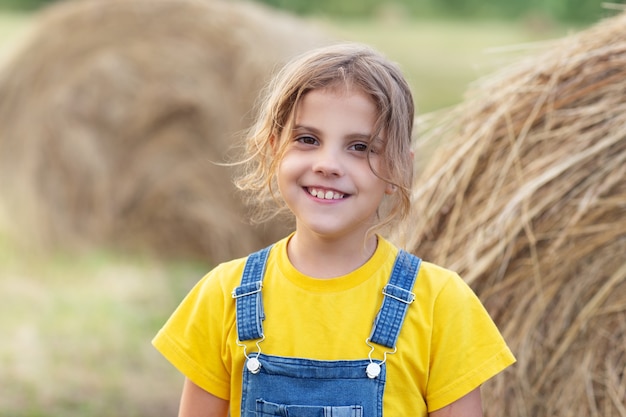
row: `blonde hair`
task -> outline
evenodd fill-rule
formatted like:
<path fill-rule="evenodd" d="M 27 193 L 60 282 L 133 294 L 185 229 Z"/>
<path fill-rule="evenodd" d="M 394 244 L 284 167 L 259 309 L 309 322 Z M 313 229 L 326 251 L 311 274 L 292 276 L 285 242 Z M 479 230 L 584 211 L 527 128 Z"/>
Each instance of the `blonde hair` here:
<path fill-rule="evenodd" d="M 381 228 L 407 216 L 410 205 L 410 188 L 412 183 L 413 165 L 411 150 L 411 139 L 414 116 L 414 105 L 411 91 L 399 68 L 379 53 L 366 46 L 355 44 L 339 44 L 313 50 L 294 59 L 279 71 L 266 88 L 266 93 L 260 103 L 259 113 L 256 124 L 251 128 L 246 140 L 245 156 L 242 162 L 243 172 L 235 183 L 239 189 L 248 192 L 249 202 L 257 206 L 252 220 L 263 221 L 286 209 L 285 205 L 277 190 L 276 175 L 287 141 L 283 140 L 283 134 L 289 134 L 293 128 L 295 110 L 302 97 L 312 90 L 345 86 L 356 87 L 371 97 L 379 115 L 371 138 L 379 137 L 384 131 L 383 172 L 387 174 L 382 179 L 395 186 L 396 191 L 388 198 L 385 216 L 381 218 L 379 212 L 379 222 L 375 229 Z"/>

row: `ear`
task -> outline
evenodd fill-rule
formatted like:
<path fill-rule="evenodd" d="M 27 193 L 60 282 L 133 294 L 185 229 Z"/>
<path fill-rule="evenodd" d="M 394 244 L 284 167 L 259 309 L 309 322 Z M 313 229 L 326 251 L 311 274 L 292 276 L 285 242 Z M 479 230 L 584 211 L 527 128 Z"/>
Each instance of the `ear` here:
<path fill-rule="evenodd" d="M 390 195 L 394 193 L 395 193 L 396 189 L 397 189 L 396 185 L 388 183 L 385 190 L 385 194 Z"/>

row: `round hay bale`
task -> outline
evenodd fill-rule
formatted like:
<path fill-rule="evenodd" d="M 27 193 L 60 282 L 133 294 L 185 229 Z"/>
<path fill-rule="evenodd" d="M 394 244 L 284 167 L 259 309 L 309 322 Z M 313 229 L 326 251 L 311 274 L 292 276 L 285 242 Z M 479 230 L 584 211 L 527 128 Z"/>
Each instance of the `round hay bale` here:
<path fill-rule="evenodd" d="M 199 257 L 215 262 L 245 254 L 285 233 L 277 224 L 252 229 L 246 220 L 247 214 L 231 182 L 232 169 L 214 162 L 224 162 L 237 134 L 251 123 L 250 114 L 257 95 L 274 69 L 295 54 L 326 42 L 325 37 L 303 21 L 253 3 L 198 0 L 91 0 L 58 3 L 37 16 L 30 32 L 0 71 L 0 186 L 11 226 L 27 240 L 74 248 L 85 244 L 153 251 L 162 255 Z"/>
<path fill-rule="evenodd" d="M 477 292 L 518 358 L 518 363 L 486 387 L 484 401 L 487 416 L 626 416 L 626 14 L 621 14 L 555 43 L 545 51 L 482 80 L 461 104 L 436 118 L 430 117 L 423 140 L 444 142 L 415 181 L 414 207 L 408 223 L 395 231 L 393 238 L 424 259 L 445 265 L 459 272 Z"/>

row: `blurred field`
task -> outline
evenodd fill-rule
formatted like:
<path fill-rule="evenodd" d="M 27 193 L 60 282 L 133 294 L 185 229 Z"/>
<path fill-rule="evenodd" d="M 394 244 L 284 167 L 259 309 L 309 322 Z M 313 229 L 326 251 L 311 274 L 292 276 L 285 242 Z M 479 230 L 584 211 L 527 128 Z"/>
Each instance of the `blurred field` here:
<path fill-rule="evenodd" d="M 2 62 L 2 58 L 15 43 L 19 37 L 26 29 L 27 25 L 30 20 L 29 14 L 19 13 L 0 12 L 0 62 Z"/>
<path fill-rule="evenodd" d="M 163 264 L 153 259 L 127 259 L 123 255 L 99 251 L 77 256 L 60 253 L 36 254 L 24 251 L 3 240 L 0 244 L 0 365 L 0 384 L 2 391 L 0 398 L 0 416 L 14 417 L 29 416 L 146 416 L 175 415 L 177 394 L 182 379 L 149 344 L 152 335 L 206 267 L 192 264 Z"/>
<path fill-rule="evenodd" d="M 11 242 L 2 234 L 3 226 L 10 222 L 10 213 L 0 213 L 0 397 L 0 416 L 22 417 L 29 416 L 159 416 L 175 414 L 182 379 L 150 346 L 150 339 L 190 287 L 210 266 L 132 258 L 105 249 L 80 255 L 60 253 L 34 253 Z M 518 52 L 490 53 L 492 49 L 557 37 L 567 29 L 547 26 L 540 30 L 525 24 L 495 23 L 382 21 L 378 22 L 336 21 L 319 21 L 331 33 L 342 39 L 367 42 L 380 49 L 401 64 L 414 88 L 419 112 L 427 112 L 457 103 L 469 83 L 513 58 Z M 28 15 L 0 15 L 0 61 L 29 21 Z"/>
<path fill-rule="evenodd" d="M 571 29 L 546 22 L 456 21 L 412 21 L 391 19 L 374 22 L 346 21 L 335 21 L 321 22 L 338 37 L 367 43 L 383 51 L 392 59 L 400 64 L 413 88 L 418 112 L 426 113 L 455 104 L 462 100 L 464 92 L 470 83 L 502 66 L 526 52 L 542 45 L 547 40 L 559 38 Z"/>
<path fill-rule="evenodd" d="M 0 15 L 0 43 L 4 43 L 12 38 L 23 29 L 29 20 L 30 16 L 26 14 L 14 13 L 2 12 Z"/>

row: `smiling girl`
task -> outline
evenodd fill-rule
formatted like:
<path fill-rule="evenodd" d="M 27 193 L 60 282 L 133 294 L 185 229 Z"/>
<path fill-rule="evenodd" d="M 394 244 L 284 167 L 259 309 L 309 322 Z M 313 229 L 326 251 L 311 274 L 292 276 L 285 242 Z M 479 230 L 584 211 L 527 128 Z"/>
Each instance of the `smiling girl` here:
<path fill-rule="evenodd" d="M 404 220 L 409 210 L 413 167 L 411 144 L 414 109 L 410 89 L 398 68 L 369 47 L 351 44 L 330 46 L 309 52 L 288 64 L 271 82 L 258 119 L 247 140 L 246 172 L 236 184 L 253 196 L 262 215 L 288 209 L 295 217 L 295 232 L 255 254 L 218 265 L 195 286 L 154 339 L 153 345 L 186 376 L 178 416 L 293 416 L 312 417 L 449 416 L 482 417 L 480 385 L 515 361 L 492 320 L 470 288 L 453 272 L 424 261 L 393 245 L 380 234 L 388 224 Z"/>

